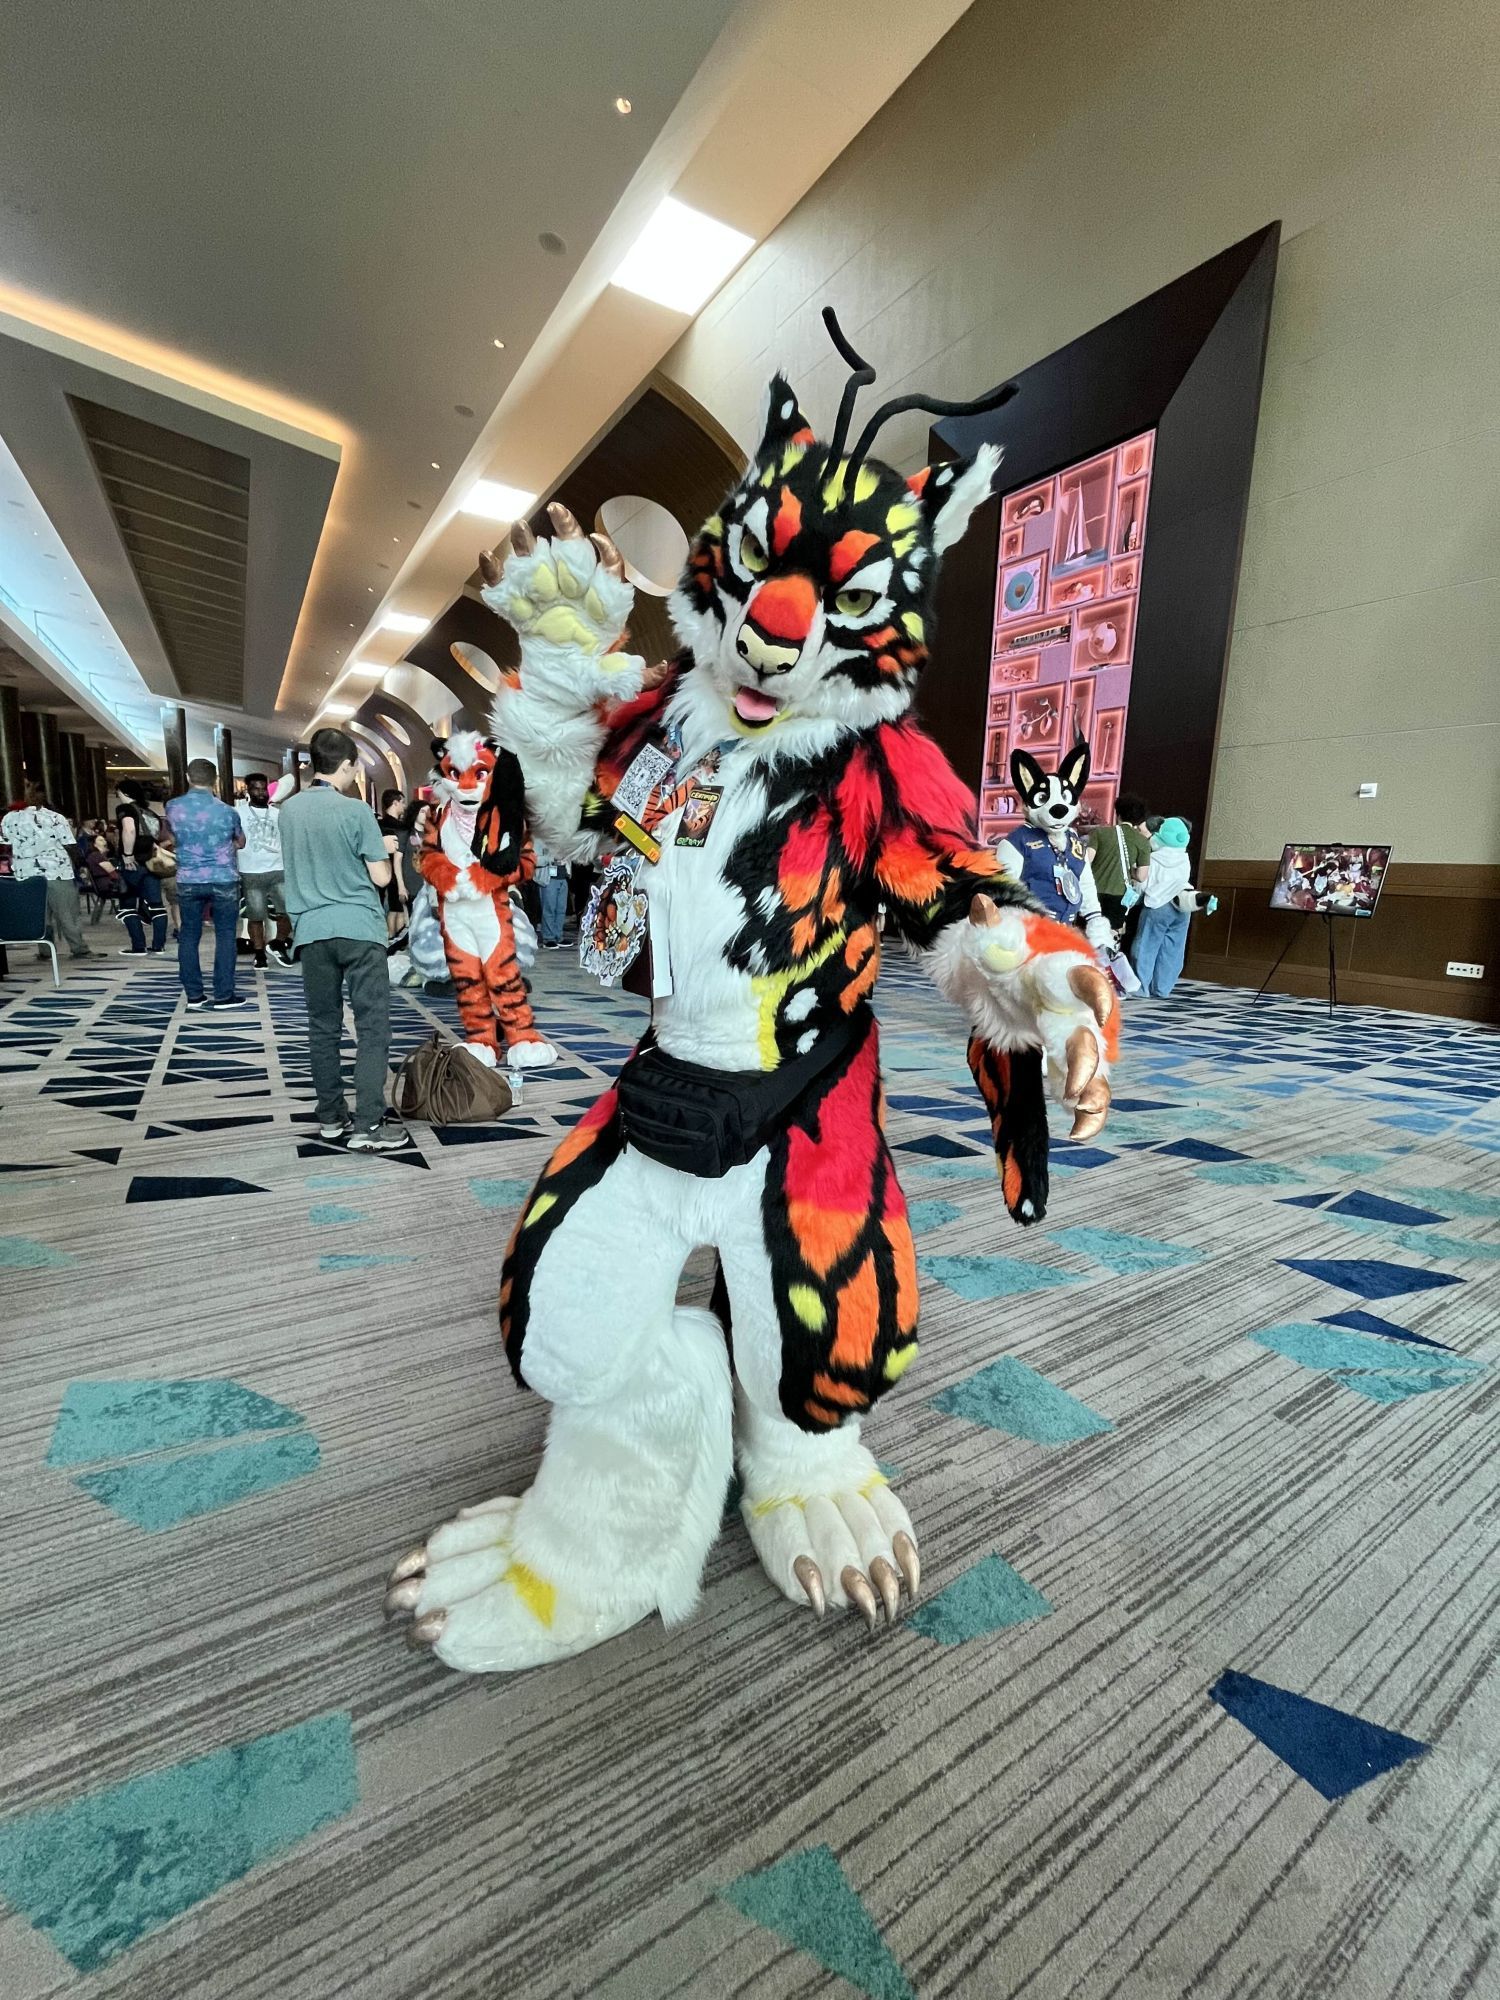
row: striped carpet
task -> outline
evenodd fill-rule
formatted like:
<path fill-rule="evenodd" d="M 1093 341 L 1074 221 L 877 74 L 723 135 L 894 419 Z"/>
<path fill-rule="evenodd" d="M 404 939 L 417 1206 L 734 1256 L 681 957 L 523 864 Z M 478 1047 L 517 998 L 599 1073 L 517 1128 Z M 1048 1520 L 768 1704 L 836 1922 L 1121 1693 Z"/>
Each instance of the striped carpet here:
<path fill-rule="evenodd" d="M 559 1670 L 468 1682 L 407 1651 L 378 1614 L 387 1563 L 457 1505 L 525 1484 L 539 1456 L 544 1411 L 513 1388 L 494 1336 L 493 1293 L 512 1212 L 554 1141 L 617 1064 L 640 1016 L 556 957 L 537 970 L 539 1014 L 568 1057 L 495 1128 L 417 1129 L 410 1154 L 361 1160 L 315 1140 L 297 976 L 243 973 L 253 1008 L 185 1017 L 170 962 L 67 967 L 61 994 L 30 964 L 0 990 L 0 1270 L 7 1631 L 0 1824 L 0 1994 L 378 2000 L 974 1995 L 986 2000 L 1425 2000 L 1498 1990 L 1500 1644 L 1500 1036 L 1455 1023 L 1198 988 L 1131 1009 L 1118 1113 L 1093 1146 L 1061 1146 L 1047 1222 L 1023 1234 L 1003 1217 L 956 1019 L 899 957 L 881 984 L 893 1138 L 918 1231 L 925 1301 L 922 1360 L 868 1426 L 923 1535 L 924 1606 L 891 1635 L 795 1616 L 762 1579 L 738 1519 L 728 1516 L 696 1621 L 669 1636 L 655 1622 Z M 400 1049 L 451 1018 L 445 1000 L 396 996 Z"/>

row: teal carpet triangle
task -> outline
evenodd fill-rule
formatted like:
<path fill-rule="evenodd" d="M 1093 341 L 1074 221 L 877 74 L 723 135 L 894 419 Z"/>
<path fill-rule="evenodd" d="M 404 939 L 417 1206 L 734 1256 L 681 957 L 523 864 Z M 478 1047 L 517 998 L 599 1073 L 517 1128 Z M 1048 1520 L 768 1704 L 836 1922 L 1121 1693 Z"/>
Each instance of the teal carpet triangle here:
<path fill-rule="evenodd" d="M 993 1255 L 919 1256 L 919 1270 L 972 1303 L 1078 1282 L 1075 1275 L 1038 1262 Z"/>
<path fill-rule="evenodd" d="M 741 1877 L 719 1893 L 748 1919 L 786 1939 L 873 2000 L 915 2000 L 914 1992 L 829 1846 L 822 1845 L 791 1854 L 767 1868 Z"/>
<path fill-rule="evenodd" d="M 59 1807 L 45 1808 L 0 1824 L 0 1893 L 80 1971 L 96 1971 L 140 1939 L 210 1897 L 257 1865 L 353 1810 L 358 1796 L 351 1716 L 339 1711 L 250 1742 L 135 1778 Z"/>
<path fill-rule="evenodd" d="M 1053 1608 L 1048 1599 L 995 1553 L 971 1567 L 938 1594 L 916 1607 L 906 1622 L 924 1636 L 944 1645 L 956 1645 L 1050 1613 Z"/>
<path fill-rule="evenodd" d="M 51 1467 L 84 1464 L 211 1440 L 297 1426 L 304 1420 L 297 1412 L 230 1379 L 75 1381 L 66 1390 L 45 1460 Z"/>
<path fill-rule="evenodd" d="M 1196 1264 L 1206 1256 L 1204 1251 L 1154 1238 L 1103 1228 L 1079 1225 L 1053 1230 L 1053 1240 L 1064 1247 L 1089 1257 L 1117 1275 L 1128 1275 Z"/>
<path fill-rule="evenodd" d="M 165 1457 L 155 1457 L 80 1475 L 73 1483 L 115 1514 L 150 1533 L 161 1532 L 194 1517 L 220 1509 L 317 1471 L 321 1452 L 315 1436 L 304 1430 L 289 1435 Z"/>
<path fill-rule="evenodd" d="M 1110 1421 L 1014 1357 L 1005 1357 L 931 1398 L 933 1406 L 942 1412 L 1037 1443 L 1057 1444 L 1111 1431 Z"/>

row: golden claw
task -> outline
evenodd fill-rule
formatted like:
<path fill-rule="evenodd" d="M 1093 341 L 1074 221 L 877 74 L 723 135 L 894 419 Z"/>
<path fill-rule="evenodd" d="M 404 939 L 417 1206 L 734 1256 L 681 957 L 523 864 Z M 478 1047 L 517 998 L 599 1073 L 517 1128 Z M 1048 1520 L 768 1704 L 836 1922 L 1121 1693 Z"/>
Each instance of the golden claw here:
<path fill-rule="evenodd" d="M 801 1556 L 793 1563 L 793 1574 L 802 1588 L 818 1620 L 822 1620 L 826 1610 L 826 1600 L 821 1572 L 811 1556 Z"/>
<path fill-rule="evenodd" d="M 992 927 L 999 924 L 1001 920 L 1001 911 L 991 898 L 981 892 L 976 894 L 971 902 L 970 921 L 977 926 Z"/>
<path fill-rule="evenodd" d="M 447 1622 L 447 1611 L 437 1610 L 428 1613 L 414 1622 L 409 1634 L 409 1643 L 415 1647 L 426 1648 L 433 1646 L 441 1637 Z"/>
<path fill-rule="evenodd" d="M 851 1565 L 845 1568 L 841 1574 L 841 1584 L 847 1596 L 863 1615 L 868 1629 L 873 1632 L 878 1624 L 880 1608 L 870 1583 L 863 1573 Z"/>
<path fill-rule="evenodd" d="M 396 1585 L 387 1592 L 384 1601 L 384 1614 L 388 1619 L 404 1612 L 414 1610 L 425 1584 L 425 1579 L 417 1576 Z"/>
<path fill-rule="evenodd" d="M 515 522 L 512 526 L 509 539 L 512 551 L 517 557 L 527 557 L 534 553 L 537 543 L 537 538 L 525 520 Z"/>
<path fill-rule="evenodd" d="M 584 532 L 576 518 L 568 507 L 560 501 L 549 502 L 547 510 L 557 538 L 563 540 L 585 540 Z"/>
<path fill-rule="evenodd" d="M 1068 975 L 1068 983 L 1075 996 L 1089 1006 L 1099 1026 L 1104 1027 L 1110 1018 L 1115 1006 L 1113 989 L 1107 976 L 1099 966 L 1080 964 L 1071 969 Z"/>
<path fill-rule="evenodd" d="M 589 537 L 596 549 L 607 572 L 620 580 L 624 580 L 626 573 L 624 559 L 617 547 L 607 535 L 596 532 Z"/>
<path fill-rule="evenodd" d="M 671 662 L 662 661 L 646 668 L 642 675 L 642 692 L 653 690 L 664 684 L 671 670 Z"/>
<path fill-rule="evenodd" d="M 388 1584 L 393 1586 L 425 1572 L 427 1565 L 427 1557 L 425 1545 L 420 1545 L 410 1551 L 397 1562 L 387 1578 Z"/>
<path fill-rule="evenodd" d="M 881 1556 L 872 1561 L 869 1572 L 870 1578 L 878 1591 L 889 1623 L 894 1624 L 899 1613 L 901 1589 L 901 1584 L 894 1567 Z"/>
<path fill-rule="evenodd" d="M 920 1583 L 920 1563 L 917 1548 L 911 1536 L 902 1530 L 894 1538 L 893 1551 L 903 1576 L 908 1593 L 914 1602 L 917 1595 Z"/>
<path fill-rule="evenodd" d="M 1078 1096 L 1074 1121 L 1070 1136 L 1073 1140 L 1085 1140 L 1095 1137 L 1105 1125 L 1111 1100 L 1111 1093 L 1108 1079 L 1098 1072 Z"/>
<path fill-rule="evenodd" d="M 1077 1103 L 1099 1069 L 1099 1052 L 1094 1036 L 1089 1030 L 1078 1027 L 1068 1039 L 1066 1046 L 1067 1060 L 1066 1080 L 1063 1093 L 1065 1102 Z"/>
<path fill-rule="evenodd" d="M 499 583 L 501 576 L 501 569 L 492 550 L 483 549 L 479 552 L 478 563 L 480 572 L 486 586 L 493 587 Z"/>

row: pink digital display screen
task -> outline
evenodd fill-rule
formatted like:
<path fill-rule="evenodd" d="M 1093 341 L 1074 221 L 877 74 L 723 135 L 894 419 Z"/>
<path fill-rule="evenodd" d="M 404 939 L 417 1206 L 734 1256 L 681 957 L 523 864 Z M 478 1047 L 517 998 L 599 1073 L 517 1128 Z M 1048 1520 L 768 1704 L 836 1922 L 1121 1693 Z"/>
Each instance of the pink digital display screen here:
<path fill-rule="evenodd" d="M 1083 827 L 1112 820 L 1122 766 L 1155 438 L 1152 431 L 1006 495 L 1002 508 L 980 813 L 980 840 L 991 845 L 1023 817 L 1008 773 L 1011 751 L 1023 748 L 1050 770 L 1081 735 L 1091 746 L 1091 774 L 1078 822 Z"/>

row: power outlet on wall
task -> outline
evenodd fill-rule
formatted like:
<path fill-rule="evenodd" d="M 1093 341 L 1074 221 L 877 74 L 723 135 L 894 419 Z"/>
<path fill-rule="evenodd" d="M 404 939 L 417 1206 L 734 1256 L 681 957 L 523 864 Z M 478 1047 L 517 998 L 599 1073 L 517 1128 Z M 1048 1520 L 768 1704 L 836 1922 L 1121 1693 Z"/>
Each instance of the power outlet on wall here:
<path fill-rule="evenodd" d="M 1472 962 L 1449 961 L 1446 968 L 1447 976 L 1466 979 L 1479 980 L 1483 979 L 1485 967 L 1481 964 Z"/>

